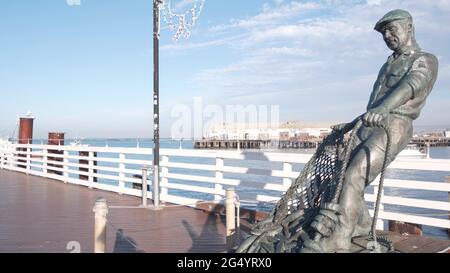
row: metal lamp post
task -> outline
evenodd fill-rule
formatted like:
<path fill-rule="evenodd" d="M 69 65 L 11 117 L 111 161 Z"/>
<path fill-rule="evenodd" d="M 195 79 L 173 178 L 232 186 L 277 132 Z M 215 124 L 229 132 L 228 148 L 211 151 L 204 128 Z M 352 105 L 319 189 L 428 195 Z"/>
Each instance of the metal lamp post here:
<path fill-rule="evenodd" d="M 163 0 L 153 0 L 153 67 L 154 71 L 153 72 L 153 110 L 154 132 L 154 138 L 153 136 L 154 145 L 153 154 L 154 152 L 153 168 L 153 193 L 154 207 L 157 208 L 159 207 L 159 163 L 160 147 L 159 130 L 160 126 L 159 121 L 159 48 L 160 16 L 160 6 L 163 2 Z"/>

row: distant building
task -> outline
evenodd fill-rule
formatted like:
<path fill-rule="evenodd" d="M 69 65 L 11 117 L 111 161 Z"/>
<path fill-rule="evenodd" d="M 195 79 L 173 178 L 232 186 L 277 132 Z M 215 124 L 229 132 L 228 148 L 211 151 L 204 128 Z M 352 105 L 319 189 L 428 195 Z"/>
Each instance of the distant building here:
<path fill-rule="evenodd" d="M 278 128 L 271 128 L 268 126 L 263 126 L 256 124 L 242 124 L 220 123 L 210 127 L 204 136 L 204 138 L 214 140 L 235 140 L 237 139 L 246 140 L 305 140 L 319 138 L 323 138 L 331 132 L 331 128 L 319 128 L 309 127 L 303 128 L 299 123 L 287 123 L 283 124 Z"/>
<path fill-rule="evenodd" d="M 448 130 L 444 131 L 444 137 L 446 138 L 450 138 L 450 130 L 446 129 Z"/>
<path fill-rule="evenodd" d="M 279 140 L 284 141 L 289 140 L 290 138 L 290 136 L 289 131 L 282 131 L 284 132 L 280 132 L 279 135 Z"/>

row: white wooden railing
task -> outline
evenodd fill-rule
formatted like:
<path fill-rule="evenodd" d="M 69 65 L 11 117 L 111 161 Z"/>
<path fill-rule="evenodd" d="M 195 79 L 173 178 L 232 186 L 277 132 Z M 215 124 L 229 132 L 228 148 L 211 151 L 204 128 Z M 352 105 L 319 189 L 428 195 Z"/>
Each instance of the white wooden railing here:
<path fill-rule="evenodd" d="M 186 205 L 206 200 L 219 200 L 224 197 L 226 188 L 235 187 L 243 204 L 254 204 L 265 202 L 276 202 L 282 194 L 299 174 L 294 168 L 295 164 L 305 164 L 311 155 L 288 153 L 209 150 L 172 149 L 161 149 L 160 176 L 160 201 Z M 141 169 L 143 165 L 151 166 L 153 161 L 141 159 L 152 155 L 152 148 L 131 148 L 34 145 L 23 144 L 0 145 L 0 168 L 49 178 L 80 185 L 129 195 L 142 196 L 141 190 L 131 187 L 131 184 L 142 184 L 141 179 L 132 176 L 142 174 Z M 450 220 L 445 216 L 450 210 L 450 204 L 448 200 L 439 201 L 388 195 L 383 194 L 378 228 L 383 229 L 383 220 L 394 220 L 442 228 L 450 229 Z M 393 169 L 404 169 L 424 171 L 442 171 L 446 175 L 450 175 L 450 160 L 438 159 L 407 159 L 394 161 L 388 168 Z M 431 182 L 425 181 L 389 179 L 385 180 L 385 189 L 390 187 L 428 191 L 443 192 L 446 196 L 450 191 L 450 183 L 446 183 L 442 180 Z M 366 193 L 365 198 L 368 202 L 375 202 L 378 182 L 373 182 L 373 192 Z M 250 162 L 272 164 L 280 168 L 259 167 L 255 168 L 245 166 Z M 410 213 L 411 208 L 429 209 L 430 213 L 418 214 Z M 398 205 L 401 210 L 391 211 L 384 209 L 384 205 Z M 50 154 L 49 150 L 60 150 L 62 154 Z M 80 156 L 79 152 L 87 152 L 89 156 Z M 87 160 L 89 164 L 80 164 L 79 160 Z M 87 180 L 80 179 L 79 175 L 88 176 Z M 152 200 L 152 193 L 148 190 L 147 195 Z M 61 161 L 48 160 L 59 157 Z M 89 169 L 81 172 L 80 168 Z M 228 178 L 232 174 L 236 178 Z M 233 160 L 233 164 L 226 163 Z M 50 171 L 61 172 L 56 174 Z"/>

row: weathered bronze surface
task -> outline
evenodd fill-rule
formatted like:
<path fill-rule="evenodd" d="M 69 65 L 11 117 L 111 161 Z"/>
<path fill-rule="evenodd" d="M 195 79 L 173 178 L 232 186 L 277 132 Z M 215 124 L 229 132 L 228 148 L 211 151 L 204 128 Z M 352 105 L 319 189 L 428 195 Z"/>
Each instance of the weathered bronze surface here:
<path fill-rule="evenodd" d="M 381 33 L 386 44 L 393 52 L 381 69 L 372 91 L 367 107 L 367 111 L 356 122 L 334 126 L 335 135 L 326 141 L 340 140 L 339 145 L 349 147 L 348 156 L 338 156 L 332 165 L 334 172 L 342 171 L 342 174 L 328 175 L 325 179 L 312 170 L 313 176 L 300 174 L 309 183 L 297 182 L 293 183 L 297 188 L 286 193 L 295 196 L 308 197 L 308 202 L 300 200 L 296 212 L 291 205 L 282 204 L 293 198 L 282 198 L 268 218 L 254 228 L 250 237 L 238 248 L 237 252 L 352 252 L 356 245 L 352 242 L 365 240 L 371 232 L 372 221 L 364 197 L 364 190 L 386 167 L 411 140 L 413 132 L 412 121 L 418 118 L 427 98 L 431 91 L 437 77 L 438 61 L 434 55 L 422 51 L 416 41 L 412 16 L 405 10 L 394 10 L 389 12 L 375 24 L 375 30 Z M 353 130 L 350 143 L 344 143 L 342 135 Z M 326 189 L 334 187 L 330 192 L 336 192 L 333 199 Z M 280 216 L 281 208 L 290 207 L 281 211 L 284 215 Z M 336 182 L 340 176 L 342 176 L 341 182 Z M 321 148 L 331 147 L 324 144 Z"/>

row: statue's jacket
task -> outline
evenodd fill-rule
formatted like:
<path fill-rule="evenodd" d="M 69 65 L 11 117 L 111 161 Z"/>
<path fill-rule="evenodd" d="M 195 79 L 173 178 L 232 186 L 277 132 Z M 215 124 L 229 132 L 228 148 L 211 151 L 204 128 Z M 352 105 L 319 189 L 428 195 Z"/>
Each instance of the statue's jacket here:
<path fill-rule="evenodd" d="M 387 118 L 389 134 L 391 138 L 391 146 L 389 147 L 388 162 L 392 162 L 401 150 L 405 148 L 411 139 L 413 134 L 413 130 L 412 121 L 416 119 L 420 114 L 421 110 L 424 106 L 427 97 L 431 91 L 437 77 L 438 65 L 437 59 L 434 55 L 424 52 L 417 46 L 411 46 L 406 48 L 399 54 L 395 53 L 390 56 L 387 61 L 382 67 L 373 88 L 373 90 L 366 110 L 376 107 L 399 86 L 407 83 L 413 90 L 411 98 L 401 105 L 391 111 Z M 360 148 L 370 151 L 369 155 L 370 159 L 370 171 L 366 177 L 366 184 L 374 180 L 381 170 L 381 166 L 385 156 L 387 147 L 386 132 L 381 127 L 370 127 L 362 125 L 358 131 L 358 142 L 363 144 Z"/>
<path fill-rule="evenodd" d="M 413 91 L 413 96 L 405 104 L 400 106 L 392 112 L 396 114 L 408 117 L 414 120 L 419 116 L 421 110 L 425 104 L 425 101 L 431 90 L 437 77 L 438 65 L 438 60 L 434 55 L 424 52 L 417 46 L 411 46 L 406 48 L 397 57 L 395 53 L 391 55 L 381 69 L 374 86 L 368 106 L 368 110 L 379 105 L 383 100 L 385 96 L 388 96 L 390 92 L 400 85 L 405 83 L 410 85 Z"/>

